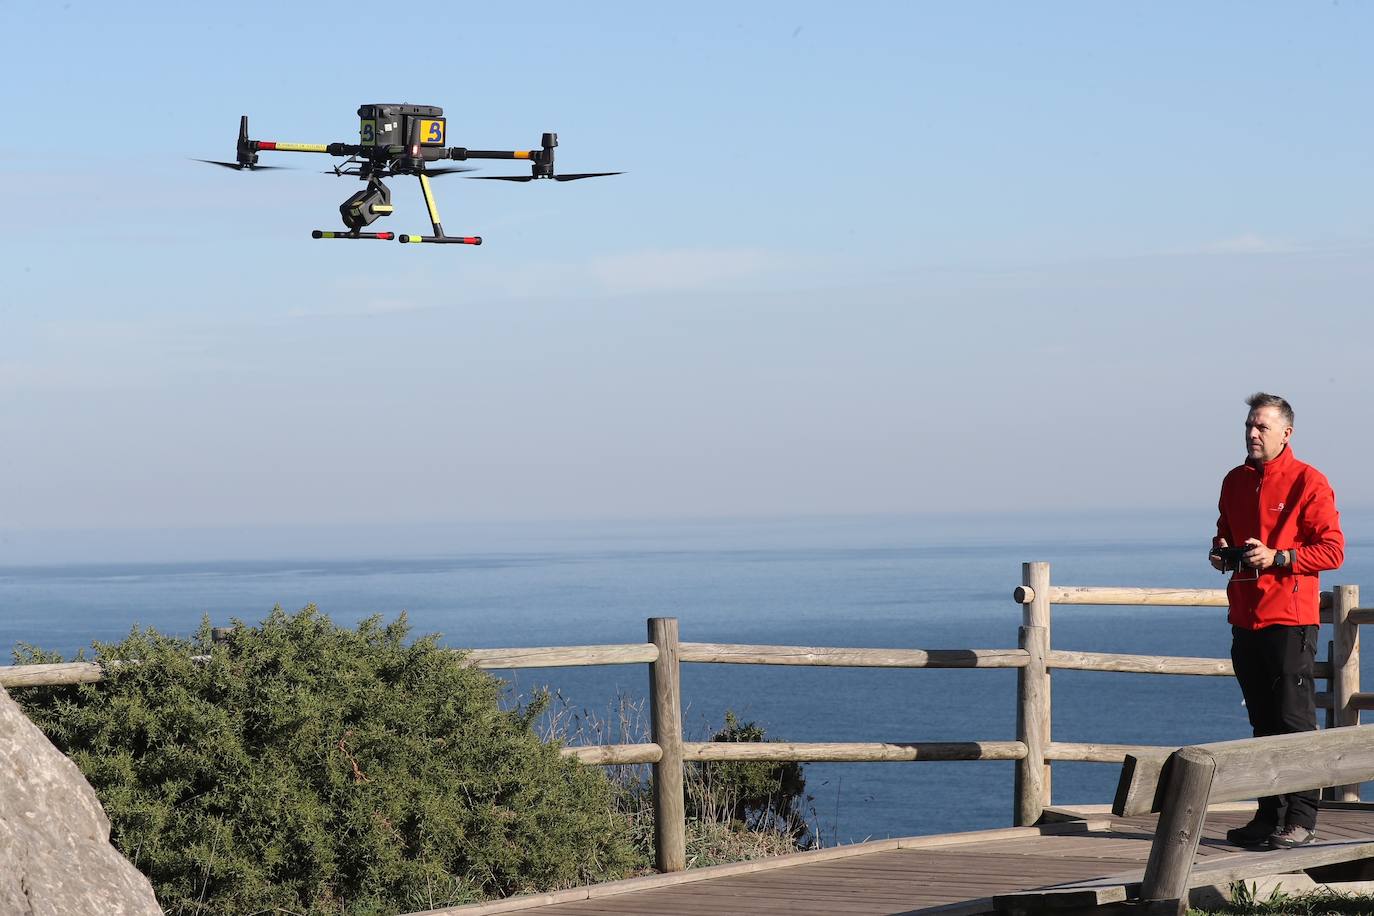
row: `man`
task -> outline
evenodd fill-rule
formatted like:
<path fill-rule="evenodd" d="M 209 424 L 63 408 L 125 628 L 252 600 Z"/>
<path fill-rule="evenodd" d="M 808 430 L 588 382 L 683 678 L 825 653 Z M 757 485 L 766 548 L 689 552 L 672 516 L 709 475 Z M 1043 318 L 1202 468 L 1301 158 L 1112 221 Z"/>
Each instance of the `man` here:
<path fill-rule="evenodd" d="M 1289 444 L 1295 417 L 1286 399 L 1258 392 L 1247 400 L 1250 409 L 1245 426 L 1247 460 L 1226 475 L 1221 488 L 1218 525 L 1210 562 L 1219 570 L 1235 570 L 1227 587 L 1234 667 L 1255 737 L 1315 730 L 1316 720 L 1313 668 L 1319 621 L 1319 571 L 1336 569 L 1342 562 L 1344 543 L 1332 488 L 1320 471 L 1295 459 Z M 1260 798 L 1257 813 L 1248 825 L 1228 831 L 1227 840 L 1239 846 L 1285 848 L 1304 845 L 1315 840 L 1317 791 Z M 1230 545 L 1248 548 L 1239 561 L 1227 562 L 1216 550 Z"/>

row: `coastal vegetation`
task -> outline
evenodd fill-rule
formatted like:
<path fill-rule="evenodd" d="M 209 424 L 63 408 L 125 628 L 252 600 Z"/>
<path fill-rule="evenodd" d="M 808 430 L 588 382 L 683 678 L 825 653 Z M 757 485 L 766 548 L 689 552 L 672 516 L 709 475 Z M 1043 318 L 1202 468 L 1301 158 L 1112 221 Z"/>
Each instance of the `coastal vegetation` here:
<path fill-rule="evenodd" d="M 1374 897 L 1365 894 L 1347 893 L 1330 889 L 1321 889 L 1307 893 L 1287 893 L 1278 889 L 1267 895 L 1257 894 L 1256 884 L 1241 881 L 1231 886 L 1231 902 L 1216 910 L 1189 909 L 1188 916 L 1369 916 L 1374 913 Z"/>
<path fill-rule="evenodd" d="M 435 636 L 412 639 L 404 616 L 389 624 L 374 616 L 352 629 L 337 626 L 312 606 L 292 615 L 277 609 L 257 626 L 237 621 L 225 638 L 215 641 L 207 620 L 189 639 L 137 628 L 117 644 L 96 644 L 93 657 L 108 669 L 101 683 L 14 691 L 26 714 L 83 770 L 112 820 L 112 841 L 151 881 L 168 914 L 290 913 L 380 916 L 623 877 L 651 870 L 653 829 L 648 773 L 632 766 L 605 772 L 559 755 L 559 729 L 541 739 L 538 725 L 549 722 L 547 695 L 503 706 L 501 680 L 464 663 L 462 654 L 438 646 Z M 703 865 L 792 851 L 812 841 L 804 820 L 805 784 L 798 764 L 696 764 L 688 774 L 689 864 Z M 713 740 L 763 740 L 763 729 L 730 716 Z M 14 656 L 20 665 L 62 660 L 57 654 L 21 644 Z"/>

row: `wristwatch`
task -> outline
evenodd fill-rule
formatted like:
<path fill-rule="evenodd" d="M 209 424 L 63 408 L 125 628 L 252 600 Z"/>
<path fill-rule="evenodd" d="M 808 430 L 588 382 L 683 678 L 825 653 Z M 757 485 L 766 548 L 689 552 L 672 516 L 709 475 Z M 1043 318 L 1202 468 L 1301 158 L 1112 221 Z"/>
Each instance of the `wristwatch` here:
<path fill-rule="evenodd" d="M 1274 558 L 1274 566 L 1279 567 L 1285 567 L 1290 565 L 1292 560 L 1291 551 L 1285 550 L 1276 550 Z"/>

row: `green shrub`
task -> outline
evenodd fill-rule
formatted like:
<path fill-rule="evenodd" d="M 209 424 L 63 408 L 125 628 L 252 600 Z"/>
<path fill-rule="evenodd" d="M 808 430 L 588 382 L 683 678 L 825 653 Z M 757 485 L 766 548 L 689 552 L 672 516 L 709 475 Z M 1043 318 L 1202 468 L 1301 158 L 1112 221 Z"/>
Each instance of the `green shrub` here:
<path fill-rule="evenodd" d="M 689 764 L 696 772 L 687 774 L 687 804 L 689 816 L 726 823 L 740 830 L 786 836 L 805 849 L 812 840 L 805 810 L 812 798 L 807 795 L 803 766 L 797 762 L 746 761 L 737 762 L 714 761 Z M 764 728 L 753 722 L 741 722 L 732 710 L 726 710 L 724 726 L 708 739 L 714 742 L 762 742 L 767 740 Z"/>
<path fill-rule="evenodd" d="M 408 643 L 405 617 L 387 625 L 373 617 L 352 630 L 338 627 L 311 606 L 292 616 L 277 609 L 256 628 L 237 623 L 226 643 L 212 645 L 207 622 L 190 641 L 136 629 L 119 645 L 96 645 L 97 661 L 123 660 L 101 684 L 14 691 L 25 711 L 85 773 L 111 816 L 114 842 L 151 880 L 168 914 L 238 914 L 284 911 L 305 914 L 390 914 L 624 876 L 635 864 L 624 821 L 613 814 L 612 787 L 601 772 L 565 759 L 530 728 L 540 709 L 501 710 L 500 682 L 425 638 Z M 20 664 L 54 660 L 50 654 L 22 646 L 15 654 Z"/>

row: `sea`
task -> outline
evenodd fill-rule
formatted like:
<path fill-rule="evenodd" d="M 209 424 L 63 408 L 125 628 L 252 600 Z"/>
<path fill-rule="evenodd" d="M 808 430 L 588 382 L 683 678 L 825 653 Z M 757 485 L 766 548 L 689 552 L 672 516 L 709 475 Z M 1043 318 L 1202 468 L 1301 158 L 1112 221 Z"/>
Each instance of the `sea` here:
<path fill-rule="evenodd" d="M 1205 561 L 1215 514 L 1200 510 L 559 522 L 296 529 L 258 532 L 103 533 L 51 538 L 38 550 L 10 549 L 25 561 L 0 566 L 0 644 L 26 643 L 71 655 L 97 641 L 118 641 L 135 626 L 188 635 L 207 617 L 215 625 L 261 620 L 276 605 L 292 612 L 312 603 L 338 624 L 405 613 L 415 634 L 439 634 L 442 644 L 459 648 L 643 643 L 649 617 L 677 617 L 683 641 L 786 645 L 939 649 L 1015 647 L 1023 610 L 1011 599 L 1025 561 L 1048 561 L 1055 585 L 1221 587 L 1225 581 Z M 1015 739 L 1015 670 L 919 670 L 687 664 L 683 669 L 683 728 L 689 740 L 707 740 L 729 712 L 763 727 L 771 739 L 798 741 L 954 741 Z M 1010 825 L 1014 763 L 984 762 L 806 763 L 809 820 L 823 844 Z M 1059 671 L 1053 674 L 1053 738 L 1068 741 L 1177 745 L 1248 736 L 1240 693 L 1230 678 Z M 647 740 L 647 665 L 497 671 L 512 705 L 548 688 L 558 729 L 599 742 Z M 1063 649 L 1226 658 L 1230 639 L 1223 608 L 1060 607 L 1053 609 L 1052 646 Z M 1374 512 L 1346 511 L 1342 521 L 1348 540 L 1346 566 L 1323 577 L 1323 587 L 1356 583 L 1374 595 Z M 1119 769 L 1115 764 L 1054 763 L 1054 803 L 1110 803 Z M 22 538 L 10 534 L 0 547 L 21 547 Z"/>

